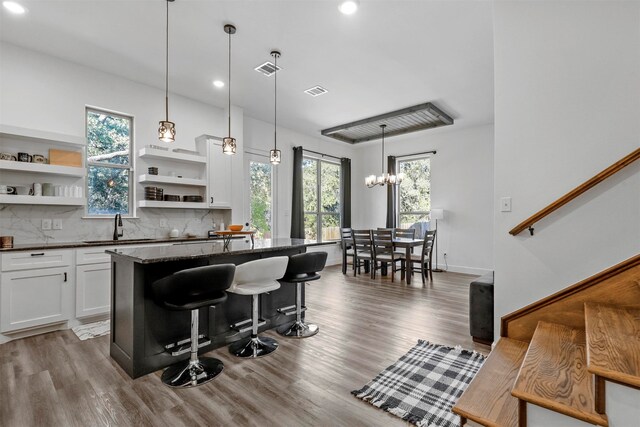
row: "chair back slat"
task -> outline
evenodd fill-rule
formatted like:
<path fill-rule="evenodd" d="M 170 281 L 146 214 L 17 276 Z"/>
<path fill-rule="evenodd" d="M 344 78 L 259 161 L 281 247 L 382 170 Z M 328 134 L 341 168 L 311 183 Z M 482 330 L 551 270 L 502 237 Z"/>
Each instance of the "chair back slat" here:
<path fill-rule="evenodd" d="M 425 234 L 422 253 L 425 259 L 426 258 L 430 258 L 432 254 L 434 244 L 436 237 L 436 230 L 431 230 L 433 231 L 426 231 Z"/>
<path fill-rule="evenodd" d="M 352 237 L 352 229 L 350 228 L 342 228 L 340 229 L 341 241 L 341 245 L 343 249 L 347 249 L 351 248 L 353 244 Z"/>
<path fill-rule="evenodd" d="M 391 230 L 377 229 L 379 230 L 372 230 L 372 241 L 375 255 L 388 254 L 392 254 L 393 250 L 393 231 Z"/>
<path fill-rule="evenodd" d="M 398 238 L 415 239 L 415 235 L 416 231 L 415 229 L 406 229 L 396 228 L 395 231 L 395 237 Z"/>
<path fill-rule="evenodd" d="M 357 230 L 353 229 L 352 232 L 352 236 L 353 246 L 356 251 L 361 252 L 367 252 L 371 251 L 372 242 L 371 239 L 371 231 L 367 229 L 365 230 Z"/>

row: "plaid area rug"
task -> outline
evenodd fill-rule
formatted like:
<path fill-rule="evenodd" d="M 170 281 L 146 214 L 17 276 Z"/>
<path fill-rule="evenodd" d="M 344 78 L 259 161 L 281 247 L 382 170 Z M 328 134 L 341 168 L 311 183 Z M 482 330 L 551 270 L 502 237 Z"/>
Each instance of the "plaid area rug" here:
<path fill-rule="evenodd" d="M 452 348 L 419 340 L 417 345 L 392 365 L 388 367 L 361 389 L 352 391 L 355 396 L 418 426 L 459 427 L 459 417 L 450 410 L 483 364 L 485 357 L 477 352 L 465 350 L 460 347 Z"/>

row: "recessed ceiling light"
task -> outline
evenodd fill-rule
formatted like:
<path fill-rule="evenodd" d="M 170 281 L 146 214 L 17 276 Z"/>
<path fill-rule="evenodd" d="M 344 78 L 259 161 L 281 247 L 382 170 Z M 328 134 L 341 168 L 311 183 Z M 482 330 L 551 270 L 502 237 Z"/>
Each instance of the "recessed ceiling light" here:
<path fill-rule="evenodd" d="M 340 12 L 341 12 L 346 15 L 350 15 L 356 12 L 358 8 L 359 2 L 358 0 L 348 0 L 342 2 L 339 7 Z"/>
<path fill-rule="evenodd" d="M 213 85 L 218 88 L 221 88 L 225 86 L 225 83 L 223 81 L 219 80 L 215 80 L 214 82 L 213 80 Z"/>
<path fill-rule="evenodd" d="M 26 10 L 23 6 L 16 2 L 12 1 L 3 1 L 3 5 L 5 9 L 14 14 L 23 14 L 27 11 Z"/>

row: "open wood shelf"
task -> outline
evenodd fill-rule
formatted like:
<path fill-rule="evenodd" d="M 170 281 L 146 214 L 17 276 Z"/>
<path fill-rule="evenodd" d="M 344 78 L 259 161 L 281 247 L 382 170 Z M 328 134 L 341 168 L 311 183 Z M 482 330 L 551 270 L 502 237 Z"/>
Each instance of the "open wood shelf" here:
<path fill-rule="evenodd" d="M 45 174 L 84 177 L 86 174 L 86 169 L 82 167 L 76 167 L 55 165 L 34 163 L 14 161 L 4 160 L 0 160 L 0 170 L 4 170 L 17 172 Z"/>
<path fill-rule="evenodd" d="M 208 204 L 203 202 L 199 203 L 191 202 L 177 202 L 163 201 L 143 200 L 138 201 L 138 207 L 143 208 L 163 208 L 186 209 L 211 209 Z"/>
<path fill-rule="evenodd" d="M 10 204 L 33 205 L 55 205 L 78 206 L 84 206 L 86 203 L 86 198 L 66 197 L 44 196 L 16 195 L 0 195 L 0 204 Z"/>
<path fill-rule="evenodd" d="M 18 140 L 26 140 L 39 143 L 58 145 L 81 146 L 86 146 L 86 140 L 83 136 L 68 135 L 51 132 L 0 124 L 0 137 L 5 137 Z"/>
<path fill-rule="evenodd" d="M 142 184 L 151 183 L 158 183 L 176 185 L 186 186 L 190 186 L 207 187 L 207 181 L 202 179 L 182 178 L 167 176 L 157 175 L 143 174 L 138 177 L 138 182 Z"/>
<path fill-rule="evenodd" d="M 147 159 L 158 159 L 176 162 L 187 163 L 191 163 L 206 164 L 207 160 L 206 156 L 195 155 L 162 150 L 150 148 L 146 147 L 139 150 L 139 157 Z"/>

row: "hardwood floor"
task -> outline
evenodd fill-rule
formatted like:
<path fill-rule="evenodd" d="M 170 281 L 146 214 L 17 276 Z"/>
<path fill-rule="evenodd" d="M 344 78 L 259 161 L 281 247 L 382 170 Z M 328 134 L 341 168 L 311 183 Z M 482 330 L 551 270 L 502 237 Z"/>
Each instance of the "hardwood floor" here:
<path fill-rule="evenodd" d="M 76 426 L 127 425 L 177 426 L 181 425 L 286 426 L 366 426 L 406 426 L 403 421 L 352 396 L 350 391 L 361 387 L 412 347 L 420 339 L 448 345 L 458 345 L 487 354 L 490 347 L 473 343 L 468 333 L 468 285 L 474 276 L 452 273 L 434 273 L 434 281 L 423 286 L 419 277 L 409 286 L 397 280 L 392 284 L 388 276 L 372 280 L 367 276 L 342 275 L 339 265 L 325 269 L 321 280 L 307 284 L 307 319 L 320 325 L 320 334 L 304 340 L 286 339 L 271 330 L 265 333 L 279 340 L 280 348 L 268 357 L 255 360 L 242 360 L 232 357 L 224 347 L 207 354 L 223 360 L 226 369 L 212 382 L 194 389 L 176 390 L 164 386 L 159 379 L 160 371 L 132 381 L 110 358 L 108 336 L 80 342 L 70 329 L 14 341 L 0 346 L 0 426 Z"/>

